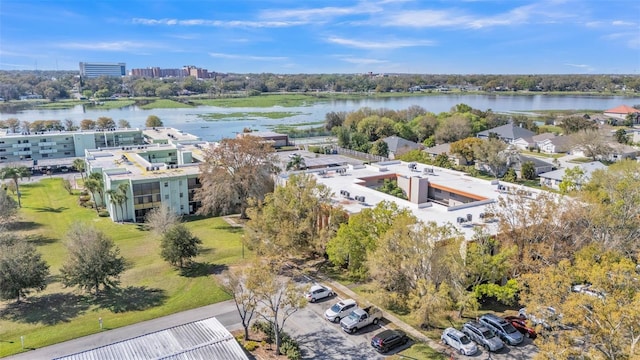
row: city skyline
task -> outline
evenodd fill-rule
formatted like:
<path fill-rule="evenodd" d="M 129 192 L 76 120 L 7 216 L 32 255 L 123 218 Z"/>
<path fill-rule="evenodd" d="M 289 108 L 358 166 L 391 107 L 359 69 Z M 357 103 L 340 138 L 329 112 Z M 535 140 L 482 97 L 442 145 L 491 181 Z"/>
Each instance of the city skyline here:
<path fill-rule="evenodd" d="M 475 0 L 441 1 L 384 0 L 370 1 L 318 1 L 305 4 L 289 0 L 190 1 L 138 1 L 86 2 L 73 0 L 64 2 L 3 0 L 0 9 L 0 70 L 78 70 L 78 62 L 126 62 L 127 69 L 152 67 L 177 68 L 191 64 L 217 72 L 254 73 L 419 73 L 462 74 L 640 74 L 640 4 L 632 0 L 596 1 L 558 0 L 524 1 Z"/>

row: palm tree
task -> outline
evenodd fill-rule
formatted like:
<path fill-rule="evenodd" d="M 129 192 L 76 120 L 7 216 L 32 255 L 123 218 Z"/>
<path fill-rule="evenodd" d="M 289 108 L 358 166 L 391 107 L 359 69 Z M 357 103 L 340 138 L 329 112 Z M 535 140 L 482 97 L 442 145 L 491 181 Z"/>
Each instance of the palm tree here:
<path fill-rule="evenodd" d="M 98 190 L 102 185 L 99 181 L 93 178 L 88 178 L 84 183 L 85 188 L 90 192 L 93 199 L 96 212 L 100 212 L 98 210 L 98 206 L 97 204 L 95 195 Z"/>
<path fill-rule="evenodd" d="M 27 167 L 23 166 L 7 166 L 9 167 L 0 168 L 0 178 L 4 180 L 5 179 L 12 179 L 16 187 L 16 191 L 18 200 L 18 206 L 21 207 L 21 200 L 20 202 L 21 195 L 19 189 L 19 181 L 25 177 L 30 178 L 31 172 Z"/>
<path fill-rule="evenodd" d="M 78 158 L 73 161 L 72 166 L 79 172 L 80 172 L 83 182 L 84 180 L 84 176 L 86 169 L 86 164 L 84 160 L 85 159 Z"/>
<path fill-rule="evenodd" d="M 91 173 L 88 177 L 88 179 L 92 179 L 97 181 L 98 183 L 96 190 L 100 197 L 101 202 L 104 202 L 104 185 L 102 175 L 103 174 L 94 172 L 95 173 Z"/>
<path fill-rule="evenodd" d="M 105 194 L 109 195 L 110 200 L 112 204 L 120 206 L 121 214 L 124 214 L 123 211 L 122 205 L 124 201 L 124 199 L 123 195 L 120 191 L 111 189 L 105 192 Z M 115 215 L 115 220 L 118 221 L 117 211 L 115 211 L 115 206 L 114 209 Z"/>
<path fill-rule="evenodd" d="M 297 154 L 295 154 L 290 157 L 290 161 L 287 163 L 286 170 L 300 170 L 306 168 L 306 164 L 304 159 L 301 155 Z"/>
<path fill-rule="evenodd" d="M 120 193 L 122 198 L 122 202 L 124 203 L 126 211 L 127 216 L 128 214 L 128 196 L 127 196 L 129 188 L 129 183 L 120 183 L 118 186 L 118 190 Z M 126 220 L 124 214 L 123 215 L 123 221 Z"/>

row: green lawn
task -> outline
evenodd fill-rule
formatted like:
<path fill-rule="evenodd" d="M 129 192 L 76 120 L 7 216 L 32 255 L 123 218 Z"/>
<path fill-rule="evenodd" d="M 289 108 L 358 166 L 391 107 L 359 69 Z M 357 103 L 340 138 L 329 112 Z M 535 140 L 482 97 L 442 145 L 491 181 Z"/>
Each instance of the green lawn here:
<path fill-rule="evenodd" d="M 22 218 L 17 233 L 29 236 L 50 266 L 51 274 L 50 283 L 45 291 L 33 294 L 24 303 L 0 302 L 0 358 L 21 351 L 20 336 L 24 336 L 26 348 L 37 348 L 100 331 L 97 319 L 101 317 L 106 328 L 110 329 L 229 299 L 210 274 L 242 261 L 241 231 L 230 227 L 220 218 L 199 219 L 187 222 L 187 226 L 203 241 L 203 253 L 195 260 L 197 264 L 189 274 L 182 275 L 162 260 L 159 255 L 159 239 L 135 224 L 115 224 L 108 218 L 99 218 L 94 210 L 82 208 L 77 205 L 77 195 L 69 195 L 62 187 L 60 179 L 46 179 L 39 182 L 21 185 L 23 207 L 21 211 Z M 89 222 L 106 233 L 114 240 L 128 264 L 127 269 L 122 275 L 120 290 L 110 294 L 103 294 L 97 298 L 71 288 L 63 288 L 59 280 L 59 270 L 65 259 L 64 235 L 70 224 L 76 221 Z M 245 251 L 248 258 L 252 255 Z"/>
<path fill-rule="evenodd" d="M 309 105 L 323 99 L 316 96 L 301 94 L 271 94 L 269 95 L 263 95 L 246 97 L 230 98 L 208 99 L 192 99 L 192 102 L 198 105 L 203 105 L 225 107 L 271 107 L 275 106 L 294 107 Z"/>
<path fill-rule="evenodd" d="M 119 99 L 117 100 L 111 100 L 99 101 L 97 105 L 93 105 L 89 103 L 88 105 L 92 109 L 106 109 L 104 110 L 121 108 L 133 105 L 135 104 L 135 101 L 130 99 Z"/>

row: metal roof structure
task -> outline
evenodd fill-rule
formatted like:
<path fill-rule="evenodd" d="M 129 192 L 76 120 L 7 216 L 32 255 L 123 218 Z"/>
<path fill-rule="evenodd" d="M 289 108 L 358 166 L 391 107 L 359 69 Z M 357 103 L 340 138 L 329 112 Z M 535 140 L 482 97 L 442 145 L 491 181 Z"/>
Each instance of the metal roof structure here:
<path fill-rule="evenodd" d="M 214 317 L 209 318 L 169 328 L 84 351 L 58 358 L 53 360 L 84 360 L 159 359 L 193 360 L 200 359 L 250 360 L 232 334 Z"/>

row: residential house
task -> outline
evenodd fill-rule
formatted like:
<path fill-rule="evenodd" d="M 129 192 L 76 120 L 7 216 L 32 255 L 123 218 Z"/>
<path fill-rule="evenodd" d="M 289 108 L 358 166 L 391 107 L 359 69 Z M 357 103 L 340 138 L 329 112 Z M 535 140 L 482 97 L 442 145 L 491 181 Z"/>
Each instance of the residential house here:
<path fill-rule="evenodd" d="M 443 144 L 437 145 L 424 149 L 424 150 L 433 160 L 439 155 L 445 153 L 453 163 L 457 165 L 468 165 L 469 163 L 465 159 L 458 156 L 450 153 L 450 143 Z"/>
<path fill-rule="evenodd" d="M 509 166 L 509 167 L 514 169 L 519 178 L 523 177 L 522 176 L 522 165 L 527 162 L 531 162 L 534 164 L 535 174 L 537 176 L 542 173 L 549 172 L 553 170 L 554 166 L 552 163 L 548 162 L 536 157 L 527 156 L 519 154 Z"/>
<path fill-rule="evenodd" d="M 478 138 L 485 139 L 489 139 L 492 135 L 490 134 L 495 134 L 495 136 L 509 144 L 514 144 L 517 139 L 524 138 L 530 138 L 535 135 L 535 132 L 529 130 L 511 123 L 491 129 L 480 132 L 477 135 Z"/>
<path fill-rule="evenodd" d="M 387 157 L 391 159 L 395 159 L 396 157 L 413 150 L 418 150 L 424 148 L 421 144 L 401 138 L 397 136 L 391 136 L 381 140 L 386 143 L 388 147 L 389 152 Z"/>
<path fill-rule="evenodd" d="M 589 162 L 590 163 L 577 164 L 574 166 L 570 166 L 556 170 L 544 173 L 539 174 L 540 180 L 540 184 L 547 187 L 558 190 L 559 186 L 563 179 L 565 175 L 567 168 L 573 168 L 578 167 L 583 171 L 584 175 L 577 185 L 580 186 L 587 182 L 590 178 L 593 172 L 597 170 L 603 170 L 608 168 L 599 161 Z"/>
<path fill-rule="evenodd" d="M 640 152 L 637 147 L 631 146 L 625 144 L 615 143 L 610 144 L 612 149 L 612 153 L 606 158 L 603 160 L 614 161 L 619 161 L 625 159 L 636 159 Z"/>
<path fill-rule="evenodd" d="M 569 152 L 571 149 L 571 144 L 570 137 L 566 136 L 557 136 L 542 140 L 536 143 L 536 147 L 542 152 L 552 154 Z"/>
<path fill-rule="evenodd" d="M 604 111 L 604 115 L 611 118 L 619 120 L 625 120 L 629 114 L 640 114 L 640 110 L 634 108 L 626 105 L 621 105 L 614 108 Z M 636 117 L 636 125 L 640 121 L 640 117 Z"/>

